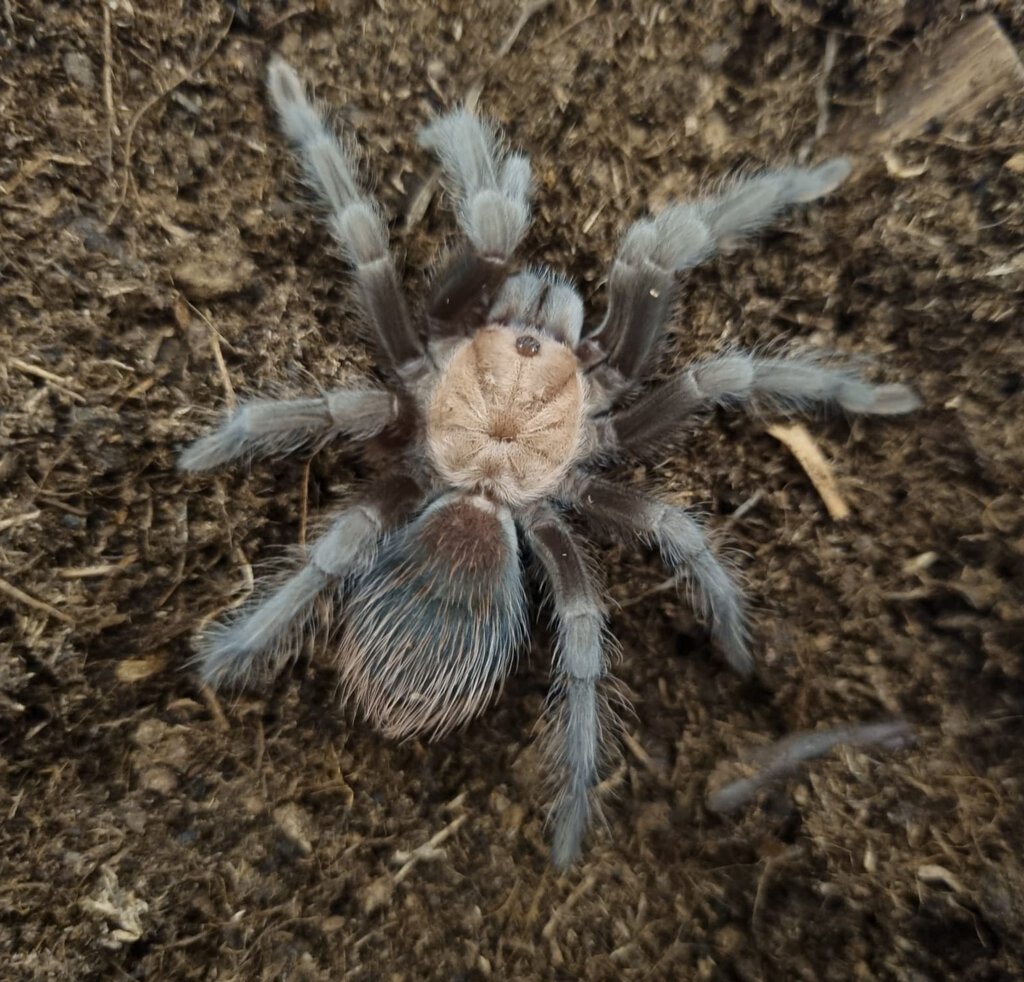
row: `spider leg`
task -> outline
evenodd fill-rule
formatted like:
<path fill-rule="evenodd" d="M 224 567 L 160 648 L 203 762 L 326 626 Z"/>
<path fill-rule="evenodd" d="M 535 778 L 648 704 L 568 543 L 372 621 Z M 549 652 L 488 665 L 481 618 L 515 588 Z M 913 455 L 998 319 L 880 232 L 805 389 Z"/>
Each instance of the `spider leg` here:
<path fill-rule="evenodd" d="M 623 411 L 612 412 L 601 431 L 609 450 L 625 449 L 637 455 L 662 446 L 677 434 L 680 421 L 720 405 L 740 407 L 754 406 L 785 411 L 804 410 L 818 405 L 835 406 L 849 413 L 872 415 L 898 415 L 918 408 L 921 402 L 909 387 L 901 384 L 874 385 L 863 381 L 851 369 L 828 365 L 813 354 L 796 354 L 784 357 L 764 357 L 744 352 L 733 352 L 697 362 L 681 373 L 656 386 Z"/>
<path fill-rule="evenodd" d="M 596 374 L 612 391 L 625 389 L 644 374 L 672 308 L 676 293 L 676 274 L 710 258 L 725 241 L 752 234 L 776 217 L 788 205 L 814 200 L 837 187 L 850 172 L 849 162 L 837 157 L 814 168 L 786 168 L 735 181 L 718 196 L 691 203 L 671 205 L 655 217 L 638 221 L 628 229 L 611 268 L 608 284 L 608 307 L 604 320 L 583 342 L 598 347 L 605 357 Z"/>
<path fill-rule="evenodd" d="M 320 397 L 285 400 L 259 399 L 243 403 L 227 417 L 218 428 L 191 444 L 179 457 L 178 468 L 184 471 L 204 471 L 239 459 L 285 455 L 304 447 L 317 444 L 341 435 L 357 440 L 366 440 L 378 434 L 397 419 L 399 412 L 398 399 L 390 392 L 378 388 L 348 389 L 330 390 Z"/>
<path fill-rule="evenodd" d="M 424 351 L 407 312 L 388 244 L 388 231 L 378 205 L 362 191 L 355 178 L 352 163 L 338 138 L 308 99 L 301 79 L 292 67 L 279 56 L 270 61 L 268 72 L 268 91 L 286 137 L 294 144 L 308 183 L 329 208 L 328 226 L 353 268 L 364 311 L 384 356 L 392 368 L 399 369 L 422 358 Z"/>
<path fill-rule="evenodd" d="M 488 322 L 518 327 L 533 327 L 543 331 L 562 343 L 574 348 L 578 344 L 583 322 L 583 303 L 578 293 L 567 279 L 545 270 L 541 272 L 527 271 L 518 274 L 505 281 L 487 316 Z"/>
<path fill-rule="evenodd" d="M 619 487 L 607 481 L 584 476 L 574 484 L 572 503 L 587 520 L 604 529 L 633 537 L 645 544 L 656 546 L 666 564 L 676 576 L 687 579 L 692 586 L 699 611 L 710 617 L 712 637 L 731 667 L 741 675 L 749 676 L 755 667 L 749 650 L 744 601 L 741 590 L 725 566 L 711 549 L 707 536 L 699 523 L 684 509 L 672 506 L 653 497 Z"/>
<path fill-rule="evenodd" d="M 505 154 L 492 128 L 465 110 L 457 110 L 434 121 L 421 132 L 420 143 L 438 157 L 455 202 L 458 220 L 467 241 L 442 270 L 435 285 L 429 313 L 434 333 L 440 336 L 462 333 L 485 312 L 507 274 L 511 258 L 530 222 L 529 194 L 532 180 L 529 159 L 521 154 Z"/>
<path fill-rule="evenodd" d="M 553 861 L 562 868 L 576 860 L 594 808 L 591 792 L 598 783 L 604 736 L 615 721 L 598 686 L 607 675 L 607 659 L 604 652 L 605 612 L 583 554 L 564 520 L 549 506 L 539 506 L 528 519 L 528 542 L 543 567 L 552 597 L 557 628 L 556 670 L 548 707 L 547 737 L 552 755 L 561 773 L 559 788 L 548 819 L 553 830 Z"/>
<path fill-rule="evenodd" d="M 233 618 L 207 628 L 198 640 L 195 662 L 202 681 L 215 686 L 249 679 L 255 676 L 276 674 L 286 662 L 297 655 L 303 634 L 302 628 L 315 618 L 317 603 L 326 588 L 339 581 L 346 581 L 366 568 L 373 561 L 380 537 L 403 516 L 420 496 L 420 489 L 410 480 L 398 479 L 380 485 L 372 496 L 338 514 L 326 532 L 311 545 L 305 564 L 269 591 L 260 593 Z"/>

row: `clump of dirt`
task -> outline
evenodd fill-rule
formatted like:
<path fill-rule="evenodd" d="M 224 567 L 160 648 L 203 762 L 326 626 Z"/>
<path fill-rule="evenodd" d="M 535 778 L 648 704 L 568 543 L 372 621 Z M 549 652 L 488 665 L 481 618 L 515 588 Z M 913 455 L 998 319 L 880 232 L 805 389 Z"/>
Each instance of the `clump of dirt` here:
<path fill-rule="evenodd" d="M 804 471 L 759 419 L 721 415 L 674 456 L 628 474 L 684 504 L 703 504 L 734 544 L 755 605 L 760 683 L 737 681 L 716 656 L 653 560 L 601 547 L 623 657 L 616 670 L 636 706 L 622 760 L 607 781 L 607 827 L 592 835 L 584 862 L 563 877 L 549 866 L 533 728 L 546 692 L 550 640 L 545 630 L 496 707 L 463 733 L 432 745 L 387 742 L 336 703 L 336 672 L 324 651 L 300 662 L 272 687 L 217 701 L 185 671 L 193 630 L 247 593 L 251 567 L 288 546 L 361 475 L 338 451 L 198 481 L 175 473 L 175 453 L 224 406 L 228 387 L 258 391 L 329 383 L 370 367 L 341 265 L 299 194 L 261 91 L 268 54 L 283 51 L 357 132 L 406 261 L 414 300 L 454 223 L 435 199 L 419 222 L 405 222 L 433 166 L 414 139 L 429 114 L 473 92 L 536 164 L 536 218 L 523 258 L 571 272 L 597 314 L 618 233 L 642 212 L 743 164 L 826 156 L 850 122 L 883 106 L 909 57 L 928 53 L 968 15 L 994 14 L 1018 51 L 1024 42 L 1024 10 L 1010 0 L 961 4 L 769 2 L 534 4 L 519 16 L 504 3 L 187 3 L 18 4 L 0 6 L 0 481 L 0 733 L 2 737 L 0 952 L 12 978 L 781 978 L 1016 978 L 1024 958 L 1022 776 L 1024 565 L 1021 212 L 1024 138 L 1019 90 L 963 121 L 934 120 L 916 139 L 863 152 L 856 176 L 835 195 L 688 277 L 669 348 L 672 364 L 726 345 L 791 340 L 859 355 L 880 378 L 910 380 L 926 404 L 912 419 L 808 423 L 853 514 L 833 522 Z M 910 750 L 838 749 L 727 818 L 704 807 L 705 786 L 719 764 L 795 731 L 898 715 L 918 727 Z"/>

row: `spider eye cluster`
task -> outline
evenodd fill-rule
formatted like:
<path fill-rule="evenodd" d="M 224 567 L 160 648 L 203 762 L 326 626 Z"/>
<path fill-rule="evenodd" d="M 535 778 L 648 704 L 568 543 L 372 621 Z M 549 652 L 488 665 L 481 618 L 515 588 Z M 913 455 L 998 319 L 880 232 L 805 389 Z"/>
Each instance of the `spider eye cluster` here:
<path fill-rule="evenodd" d="M 448 485 L 482 493 L 509 504 L 524 504 L 542 497 L 558 484 L 579 457 L 584 433 L 585 387 L 578 360 L 569 348 L 553 339 L 499 325 L 489 325 L 461 343 L 441 375 L 429 405 L 427 425 L 428 446 L 433 464 Z"/>
<path fill-rule="evenodd" d="M 541 349 L 540 341 L 532 335 L 525 334 L 517 337 L 515 344 L 516 352 L 523 357 L 533 357 L 539 354 Z"/>

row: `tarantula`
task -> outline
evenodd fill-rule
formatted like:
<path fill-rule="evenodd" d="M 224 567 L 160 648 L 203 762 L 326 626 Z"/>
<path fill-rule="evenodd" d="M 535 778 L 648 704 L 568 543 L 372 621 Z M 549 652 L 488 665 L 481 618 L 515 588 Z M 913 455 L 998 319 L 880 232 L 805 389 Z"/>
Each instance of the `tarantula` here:
<path fill-rule="evenodd" d="M 791 204 L 811 201 L 834 189 L 850 171 L 847 161 L 835 158 L 811 169 L 791 167 L 737 180 L 712 197 L 670 207 L 629 227 L 609 272 L 607 311 L 599 324 L 585 329 L 583 303 L 570 281 L 545 269 L 513 273 L 512 256 L 530 224 L 531 166 L 526 156 L 506 151 L 490 127 L 463 109 L 439 118 L 423 130 L 420 143 L 437 155 L 456 206 L 463 244 L 442 267 L 426 310 L 414 319 L 403 300 L 381 210 L 357 183 L 351 158 L 288 64 L 275 57 L 268 71 L 269 97 L 300 160 L 306 181 L 325 203 L 327 224 L 352 267 L 365 322 L 382 362 L 383 385 L 365 381 L 301 399 L 249 401 L 182 454 L 180 468 L 196 472 L 248 458 L 289 453 L 339 437 L 358 444 L 380 473 L 310 547 L 301 568 L 261 591 L 239 614 L 200 635 L 197 660 L 203 681 L 216 685 L 276 671 L 301 648 L 315 610 L 324 600 L 343 614 L 336 641 L 342 688 L 374 726 L 392 737 L 439 736 L 477 716 L 501 688 L 528 636 L 528 602 L 520 553 L 533 555 L 546 582 L 557 630 L 553 683 L 544 718 L 556 791 L 549 817 L 556 865 L 576 859 L 595 804 L 593 797 L 614 716 L 608 705 L 608 616 L 589 561 L 568 516 L 658 550 L 711 622 L 712 637 L 732 669 L 753 671 L 741 591 L 691 513 L 600 476 L 609 462 L 662 449 L 679 435 L 682 422 L 719 406 L 761 405 L 788 411 L 825 403 L 852 413 L 887 415 L 909 412 L 919 401 L 903 384 L 874 385 L 814 354 L 769 355 L 733 351 L 701 360 L 642 392 L 676 296 L 676 275 L 710 257 L 723 243 L 754 232 Z"/>

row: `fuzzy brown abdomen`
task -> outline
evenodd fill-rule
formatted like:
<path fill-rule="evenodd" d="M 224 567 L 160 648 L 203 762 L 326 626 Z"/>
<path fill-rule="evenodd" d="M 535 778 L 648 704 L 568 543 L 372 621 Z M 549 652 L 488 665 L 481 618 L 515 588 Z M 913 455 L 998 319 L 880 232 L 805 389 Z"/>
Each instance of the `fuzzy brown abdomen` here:
<path fill-rule="evenodd" d="M 432 396 L 428 412 L 427 438 L 431 458 L 441 477 L 452 486 L 484 492 L 511 504 L 525 504 L 539 498 L 554 488 L 579 456 L 583 437 L 584 384 L 575 355 L 566 347 L 553 339 L 506 327 L 490 325 L 457 348 Z"/>

